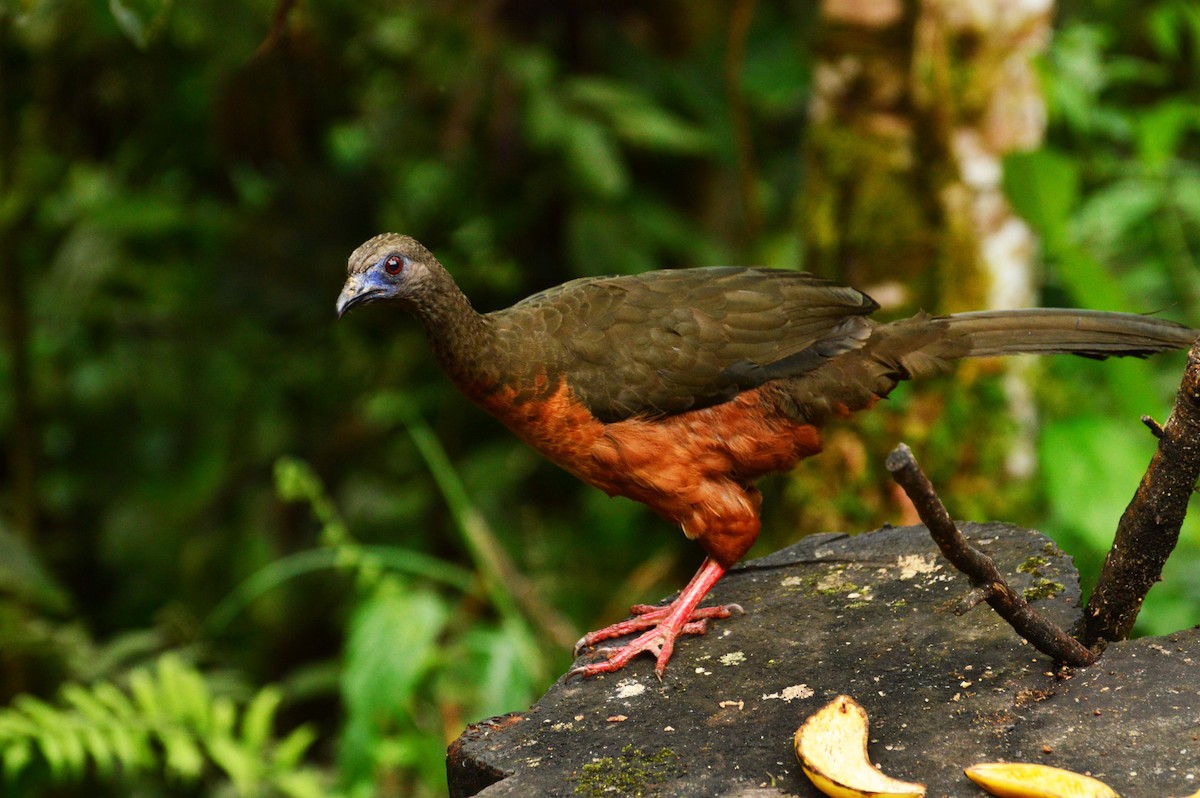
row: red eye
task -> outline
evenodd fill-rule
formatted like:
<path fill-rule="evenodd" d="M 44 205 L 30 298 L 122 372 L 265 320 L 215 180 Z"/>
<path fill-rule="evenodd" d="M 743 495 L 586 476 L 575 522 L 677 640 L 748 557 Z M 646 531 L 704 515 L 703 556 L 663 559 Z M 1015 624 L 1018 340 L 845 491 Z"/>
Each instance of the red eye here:
<path fill-rule="evenodd" d="M 386 272 L 391 275 L 396 275 L 403 269 L 404 263 L 403 258 L 397 255 L 389 255 L 384 262 L 384 267 Z"/>

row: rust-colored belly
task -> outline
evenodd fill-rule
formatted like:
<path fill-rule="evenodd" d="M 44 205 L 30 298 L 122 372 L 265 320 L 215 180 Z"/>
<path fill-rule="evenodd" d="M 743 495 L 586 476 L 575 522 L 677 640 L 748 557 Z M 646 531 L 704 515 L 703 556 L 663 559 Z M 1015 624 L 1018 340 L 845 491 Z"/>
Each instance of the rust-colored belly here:
<path fill-rule="evenodd" d="M 787 470 L 822 449 L 818 429 L 782 416 L 757 390 L 746 391 L 727 403 L 659 418 L 635 418 L 606 424 L 597 420 L 571 393 L 564 380 L 532 400 L 515 402 L 515 391 L 503 389 L 480 399 L 479 403 L 543 455 L 581 479 L 613 495 L 621 495 L 645 503 L 659 515 L 681 525 L 687 537 L 700 540 L 714 557 L 731 562 L 741 556 L 757 536 L 759 497 L 751 482 L 765 474 Z"/>

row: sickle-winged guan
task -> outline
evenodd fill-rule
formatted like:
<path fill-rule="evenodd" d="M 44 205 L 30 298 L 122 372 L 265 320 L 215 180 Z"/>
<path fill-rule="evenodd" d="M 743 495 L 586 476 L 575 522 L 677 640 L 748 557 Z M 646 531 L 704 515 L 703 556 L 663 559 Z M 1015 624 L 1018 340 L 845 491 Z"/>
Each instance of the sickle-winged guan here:
<path fill-rule="evenodd" d="M 708 618 L 726 618 L 736 606 L 697 608 L 710 587 L 752 546 L 760 529 L 758 477 L 790 468 L 821 450 L 820 428 L 828 421 L 869 407 L 903 381 L 945 372 L 955 359 L 1018 353 L 1071 353 L 1097 358 L 1151 353 L 1189 346 L 1199 332 L 1168 321 L 1131 314 L 1058 309 L 993 311 L 913 318 L 882 324 L 868 318 L 878 304 L 854 288 L 794 271 L 723 267 L 657 271 L 634 276 L 578 279 L 537 294 L 503 310 L 479 315 L 437 259 L 412 237 L 385 233 L 363 243 L 349 258 L 347 280 L 336 304 L 339 316 L 356 305 L 385 300 L 415 315 L 424 326 L 438 361 L 459 389 L 547 458 L 592 486 L 642 502 L 700 544 L 708 556 L 684 591 L 666 607 L 634 607 L 634 618 L 584 636 L 579 647 L 638 631 L 643 633 L 602 660 L 576 669 L 583 676 L 618 670 L 640 651 L 653 653 L 661 676 L 679 634 L 703 634 Z"/>

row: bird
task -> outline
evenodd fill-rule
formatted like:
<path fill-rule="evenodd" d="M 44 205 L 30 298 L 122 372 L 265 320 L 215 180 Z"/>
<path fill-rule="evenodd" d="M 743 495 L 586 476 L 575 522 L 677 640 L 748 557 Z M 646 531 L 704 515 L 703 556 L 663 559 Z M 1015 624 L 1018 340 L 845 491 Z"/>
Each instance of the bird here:
<path fill-rule="evenodd" d="M 493 312 L 479 313 L 431 251 L 409 236 L 385 232 L 353 250 L 336 307 L 338 318 L 357 306 L 383 302 L 415 316 L 425 330 L 434 356 L 456 388 L 554 464 L 604 492 L 641 502 L 699 544 L 706 556 L 692 580 L 667 605 L 635 605 L 630 618 L 585 635 L 576 646 L 576 654 L 603 641 L 634 635 L 625 645 L 600 650 L 604 656 L 574 669 L 568 675 L 587 677 L 617 672 L 639 654 L 651 654 L 660 680 L 680 635 L 704 634 L 709 623 L 742 610 L 737 604 L 699 607 L 713 585 L 749 550 L 759 534 L 761 495 L 754 483 L 765 475 L 786 471 L 822 450 L 821 427 L 870 408 L 902 381 L 941 374 L 962 358 L 1019 354 L 1072 354 L 1095 358 L 1145 355 L 1190 346 L 1200 332 L 1155 316 L 1072 309 L 1019 309 L 916 316 L 886 323 L 870 318 L 880 305 L 856 288 L 800 271 L 749 267 L 710 266 L 571 280 Z"/>

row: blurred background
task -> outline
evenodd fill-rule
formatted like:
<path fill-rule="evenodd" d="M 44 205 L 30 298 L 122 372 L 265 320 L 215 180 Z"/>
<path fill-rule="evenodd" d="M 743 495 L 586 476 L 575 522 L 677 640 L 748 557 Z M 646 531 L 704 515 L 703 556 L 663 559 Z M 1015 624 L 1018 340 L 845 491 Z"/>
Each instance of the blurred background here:
<path fill-rule="evenodd" d="M 469 722 L 526 707 L 568 666 L 575 637 L 677 589 L 702 559 L 698 549 L 641 507 L 583 486 L 533 454 L 448 386 L 413 320 L 375 306 L 336 323 L 333 308 L 351 249 L 381 230 L 408 232 L 433 249 L 482 311 L 574 277 L 725 263 L 805 269 L 852 282 L 884 303 L 883 316 L 1034 303 L 1157 313 L 1200 327 L 1200 7 L 1188 0 L 715 2 L 295 1 L 3 0 L 0 4 L 0 759 L 4 795 L 420 796 L 444 793 L 444 748 Z M 886 404 L 827 434 L 827 453 L 767 482 L 760 555 L 815 532 L 860 531 L 912 519 L 881 464 L 898 440 L 911 444 L 956 517 L 1026 524 L 1048 533 L 1078 562 L 1087 589 L 1155 445 L 1138 416 L 1166 419 L 1184 360 L 1174 355 L 1101 364 L 1076 358 L 965 364 L 952 378 L 899 389 Z M 1139 633 L 1160 634 L 1200 622 L 1197 524 L 1189 518 L 1180 547 L 1140 618 Z"/>

